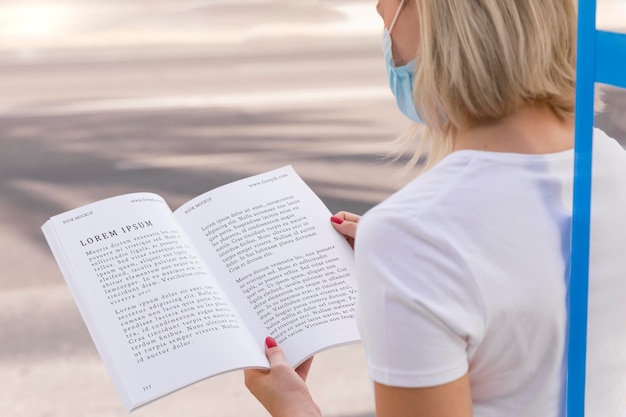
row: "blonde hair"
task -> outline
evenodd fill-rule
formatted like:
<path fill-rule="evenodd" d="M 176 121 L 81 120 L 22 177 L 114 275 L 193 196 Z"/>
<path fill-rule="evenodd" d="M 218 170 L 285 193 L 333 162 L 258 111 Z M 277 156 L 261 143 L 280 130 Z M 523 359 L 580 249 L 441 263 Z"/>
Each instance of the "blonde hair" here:
<path fill-rule="evenodd" d="M 405 145 L 402 151 L 419 136 L 420 140 L 410 164 L 426 157 L 426 167 L 430 167 L 452 151 L 452 137 L 455 131 L 510 115 L 525 103 L 542 103 L 548 105 L 560 119 L 574 119 L 575 102 L 576 32 L 577 12 L 574 0 L 414 0 L 417 4 L 421 37 L 414 82 L 414 98 L 416 106 L 426 125 L 422 127 L 413 126 L 399 141 Z"/>

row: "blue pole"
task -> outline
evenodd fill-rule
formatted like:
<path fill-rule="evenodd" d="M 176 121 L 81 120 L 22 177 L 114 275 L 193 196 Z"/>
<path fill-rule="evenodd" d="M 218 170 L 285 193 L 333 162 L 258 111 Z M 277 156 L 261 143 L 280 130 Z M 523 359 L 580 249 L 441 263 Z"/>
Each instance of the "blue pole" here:
<path fill-rule="evenodd" d="M 585 386 L 587 330 L 588 291 L 590 220 L 591 200 L 592 144 L 594 114 L 594 94 L 596 47 L 596 0 L 579 0 L 578 21 L 577 70 L 576 99 L 574 187 L 572 229 L 572 238 L 569 295 L 569 326 L 568 349 L 567 396 L 566 408 L 568 417 L 585 417 Z"/>
<path fill-rule="evenodd" d="M 626 88 L 626 34 L 601 31 L 597 31 L 596 36 L 596 74 L 595 78 L 597 82 Z"/>

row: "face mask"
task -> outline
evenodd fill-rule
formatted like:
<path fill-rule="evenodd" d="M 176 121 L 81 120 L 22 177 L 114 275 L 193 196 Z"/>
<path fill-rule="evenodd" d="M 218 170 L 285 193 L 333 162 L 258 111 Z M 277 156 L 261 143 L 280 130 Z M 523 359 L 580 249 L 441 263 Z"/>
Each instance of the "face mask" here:
<path fill-rule="evenodd" d="M 403 66 L 397 67 L 393 63 L 391 32 L 402 7 L 402 1 L 389 29 L 384 29 L 383 36 L 383 48 L 390 89 L 395 97 L 398 108 L 407 118 L 416 123 L 424 124 L 415 106 L 414 99 L 413 90 L 414 70 L 416 63 L 415 59 Z"/>

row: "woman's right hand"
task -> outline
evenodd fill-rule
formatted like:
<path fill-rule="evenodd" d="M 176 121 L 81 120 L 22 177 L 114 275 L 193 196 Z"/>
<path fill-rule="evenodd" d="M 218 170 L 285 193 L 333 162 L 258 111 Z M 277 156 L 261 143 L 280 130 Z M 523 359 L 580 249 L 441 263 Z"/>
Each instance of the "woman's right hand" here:
<path fill-rule="evenodd" d="M 332 224 L 336 230 L 344 236 L 352 248 L 354 249 L 354 243 L 356 234 L 357 224 L 361 217 L 361 216 L 349 212 L 341 211 L 331 217 Z"/>

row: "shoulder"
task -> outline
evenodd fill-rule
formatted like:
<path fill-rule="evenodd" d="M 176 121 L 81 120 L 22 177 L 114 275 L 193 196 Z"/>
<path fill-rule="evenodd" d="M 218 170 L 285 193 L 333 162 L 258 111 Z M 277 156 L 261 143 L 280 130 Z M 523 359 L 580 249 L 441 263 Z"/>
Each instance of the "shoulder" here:
<path fill-rule="evenodd" d="M 463 223 L 471 230 L 470 214 L 463 210 L 463 200 L 467 198 L 465 194 L 473 182 L 471 173 L 482 163 L 473 156 L 460 154 L 451 156 L 427 173 L 417 178 L 401 190 L 365 214 L 359 222 L 355 250 L 357 273 L 363 290 L 375 298 L 385 293 L 397 300 L 410 304 L 422 313 L 427 310 L 449 324 L 455 334 L 465 333 L 464 326 L 457 326 L 457 317 L 448 317 L 451 313 L 451 300 L 466 299 L 465 307 L 472 310 L 471 320 L 481 316 L 481 303 L 478 289 L 462 253 L 463 245 L 451 238 L 451 231 Z"/>
<path fill-rule="evenodd" d="M 593 191 L 592 196 L 594 203 L 594 212 L 603 214 L 599 217 L 607 217 L 609 212 L 614 213 L 612 219 L 618 219 L 622 217 L 623 211 L 626 207 L 626 150 L 615 140 L 599 129 L 594 129 L 593 156 L 593 162 L 592 166 L 593 174 Z M 596 220 L 607 221 L 597 218 L 596 216 Z"/>
<path fill-rule="evenodd" d="M 476 155 L 463 152 L 451 154 L 430 170 L 418 176 L 401 189 L 377 205 L 363 217 L 366 218 L 396 216 L 406 219 L 412 217 L 419 217 L 430 210 L 444 198 L 458 198 L 458 188 L 464 188 L 466 183 L 472 181 L 472 175 L 468 175 L 468 171 L 476 170 L 477 165 L 483 164 Z"/>
<path fill-rule="evenodd" d="M 608 135 L 603 131 L 595 128 L 593 137 L 594 141 L 593 144 L 594 162 L 599 162 L 594 167 L 594 174 L 600 168 L 622 169 L 626 171 L 626 151 L 622 145 L 616 140 Z"/>
<path fill-rule="evenodd" d="M 604 131 L 598 128 L 593 128 L 593 134 L 594 144 L 595 148 L 604 149 L 611 149 L 620 153 L 625 153 L 624 149 L 617 140 L 610 136 Z"/>
<path fill-rule="evenodd" d="M 367 353 L 370 374 L 374 380 L 387 385 L 408 387 L 433 386 L 450 382 L 464 375 L 468 369 L 466 350 L 468 341 L 480 338 L 484 327 L 482 303 L 478 289 L 464 261 L 457 251 L 456 245 L 441 233 L 441 222 L 432 220 L 443 201 L 455 186 L 461 172 L 467 168 L 467 161 L 457 160 L 430 171 L 366 214 L 359 222 L 355 251 L 360 330 Z"/>
<path fill-rule="evenodd" d="M 511 178 L 520 177 L 527 168 L 527 164 L 510 155 L 501 155 L 476 151 L 459 151 L 449 155 L 434 167 L 416 178 L 404 187 L 373 208 L 364 215 L 359 226 L 359 234 L 365 234 L 365 229 L 384 233 L 388 227 L 405 227 L 433 225 L 445 226 L 451 218 L 467 217 L 469 206 L 477 206 L 490 204 L 494 196 L 498 196 L 503 188 L 511 187 Z"/>

